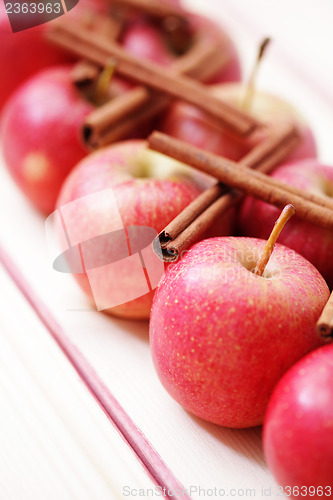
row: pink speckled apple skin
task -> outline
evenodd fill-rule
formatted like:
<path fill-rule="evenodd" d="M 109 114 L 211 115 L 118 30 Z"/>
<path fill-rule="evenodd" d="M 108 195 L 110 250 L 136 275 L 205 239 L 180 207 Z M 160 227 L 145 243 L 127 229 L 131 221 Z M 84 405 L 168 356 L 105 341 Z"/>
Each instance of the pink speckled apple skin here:
<path fill-rule="evenodd" d="M 302 255 L 312 263 L 326 279 L 331 290 L 333 286 L 333 232 L 294 217 L 283 230 L 279 238 L 279 242 L 293 249 Z M 321 164 L 315 158 L 282 165 L 274 170 L 271 177 L 306 191 L 324 196 L 326 195 L 332 197 L 333 191 L 333 167 Z M 280 210 L 272 205 L 262 202 L 251 197 L 247 197 L 242 204 L 239 214 L 239 227 L 242 235 L 263 238 L 267 238 Z"/>
<path fill-rule="evenodd" d="M 308 355 L 289 370 L 279 382 L 274 391 L 266 412 L 264 424 L 263 440 L 265 456 L 269 466 L 278 483 L 284 486 L 298 487 L 304 498 L 331 498 L 333 490 L 333 374 L 333 345 L 331 344 L 316 350 Z M 292 498 L 299 497 L 296 490 Z M 320 487 L 324 488 L 322 495 Z"/>
<path fill-rule="evenodd" d="M 301 256 L 282 246 L 277 244 L 266 270 L 275 276 L 269 278 L 256 276 L 242 265 L 250 258 L 248 265 L 251 269 L 264 248 L 265 241 L 249 238 L 224 237 L 204 240 L 193 246 L 181 261 L 169 267 L 156 292 L 153 303 L 150 324 L 151 350 L 155 367 L 162 383 L 171 396 L 190 412 L 206 420 L 226 427 L 243 428 L 261 424 L 268 400 L 276 383 L 290 366 L 307 353 L 322 344 L 315 330 L 315 324 L 329 296 L 329 290 L 324 280 L 315 268 Z"/>

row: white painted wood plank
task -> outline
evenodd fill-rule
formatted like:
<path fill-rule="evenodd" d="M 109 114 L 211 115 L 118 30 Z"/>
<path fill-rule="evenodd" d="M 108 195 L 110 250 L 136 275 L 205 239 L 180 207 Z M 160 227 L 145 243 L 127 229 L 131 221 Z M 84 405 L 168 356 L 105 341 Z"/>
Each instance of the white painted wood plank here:
<path fill-rule="evenodd" d="M 0 452 L 0 484 L 1 498 L 16 500 L 20 498 L 31 499 L 119 499 L 123 498 L 123 488 L 129 481 L 137 488 L 154 488 L 154 485 L 132 451 L 100 410 L 78 377 L 8 277 L 0 267 L 0 282 L 5 293 L 0 304 Z"/>

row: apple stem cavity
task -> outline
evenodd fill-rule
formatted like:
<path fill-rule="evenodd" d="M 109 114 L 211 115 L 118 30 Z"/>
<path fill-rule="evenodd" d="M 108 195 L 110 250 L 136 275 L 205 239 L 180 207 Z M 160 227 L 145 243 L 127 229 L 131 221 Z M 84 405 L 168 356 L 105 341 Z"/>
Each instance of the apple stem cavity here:
<path fill-rule="evenodd" d="M 291 204 L 287 204 L 289 205 L 285 206 L 276 222 L 264 249 L 263 253 L 257 263 L 253 273 L 259 276 L 263 276 L 266 267 L 274 248 L 276 242 L 278 237 L 285 225 L 288 221 L 295 213 L 295 207 Z"/>
<path fill-rule="evenodd" d="M 245 95 L 241 106 L 244 111 L 250 111 L 252 105 L 255 92 L 257 76 L 260 65 L 265 52 L 267 47 L 271 41 L 271 37 L 266 37 L 261 43 L 259 47 L 258 54 L 254 65 L 251 72 L 249 80 L 246 86 Z"/>
<path fill-rule="evenodd" d="M 97 105 L 102 104 L 107 100 L 109 87 L 113 76 L 115 71 L 116 63 L 117 63 L 115 58 L 110 58 L 107 64 L 102 71 L 97 80 L 93 95 L 93 100 Z"/>

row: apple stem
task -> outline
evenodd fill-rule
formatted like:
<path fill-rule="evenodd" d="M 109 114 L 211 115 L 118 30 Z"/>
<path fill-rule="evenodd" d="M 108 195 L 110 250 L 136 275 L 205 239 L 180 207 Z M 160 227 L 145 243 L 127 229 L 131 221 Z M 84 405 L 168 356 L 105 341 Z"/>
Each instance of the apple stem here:
<path fill-rule="evenodd" d="M 116 62 L 115 58 L 110 58 L 110 59 L 102 71 L 97 80 L 95 89 L 93 99 L 97 104 L 102 103 L 107 99 L 108 92 L 110 83 L 115 72 Z"/>
<path fill-rule="evenodd" d="M 257 76 L 261 61 L 265 52 L 267 47 L 271 41 L 271 38 L 267 37 L 260 43 L 258 54 L 249 79 L 248 83 L 246 87 L 245 95 L 243 99 L 242 106 L 241 106 L 244 111 L 250 111 L 252 105 L 253 99 L 255 93 L 255 89 Z"/>
<path fill-rule="evenodd" d="M 276 222 L 268 240 L 265 246 L 263 253 L 257 263 L 253 273 L 259 276 L 262 276 L 272 253 L 274 249 L 275 244 L 279 235 L 287 222 L 295 213 L 295 209 L 293 205 L 289 204 L 285 206 Z"/>

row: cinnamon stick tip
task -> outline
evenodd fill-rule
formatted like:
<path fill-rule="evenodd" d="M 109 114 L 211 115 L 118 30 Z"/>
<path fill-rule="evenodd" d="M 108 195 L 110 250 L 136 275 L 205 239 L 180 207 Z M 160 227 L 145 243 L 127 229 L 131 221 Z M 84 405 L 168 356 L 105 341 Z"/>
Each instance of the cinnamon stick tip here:
<path fill-rule="evenodd" d="M 178 253 L 177 249 L 173 248 L 168 248 L 167 245 L 171 240 L 170 237 L 165 235 L 164 231 L 154 239 L 152 244 L 154 253 L 164 262 L 175 262 L 178 258 Z"/>
<path fill-rule="evenodd" d="M 172 239 L 168 233 L 164 230 L 157 236 L 158 240 L 158 242 L 161 248 L 164 249 L 171 240 Z"/>
<path fill-rule="evenodd" d="M 160 235 L 159 235 L 155 237 L 152 243 L 154 253 L 160 258 L 162 259 L 162 247 L 160 241 Z"/>
<path fill-rule="evenodd" d="M 325 339 L 333 338 L 333 327 L 331 327 L 328 325 L 324 323 L 319 323 L 316 328 L 317 332 L 320 336 L 321 337 Z"/>
<path fill-rule="evenodd" d="M 91 126 L 87 124 L 83 124 L 81 133 L 83 141 L 85 145 L 90 147 L 94 145 L 91 142 L 92 137 L 93 133 L 93 130 Z"/>

